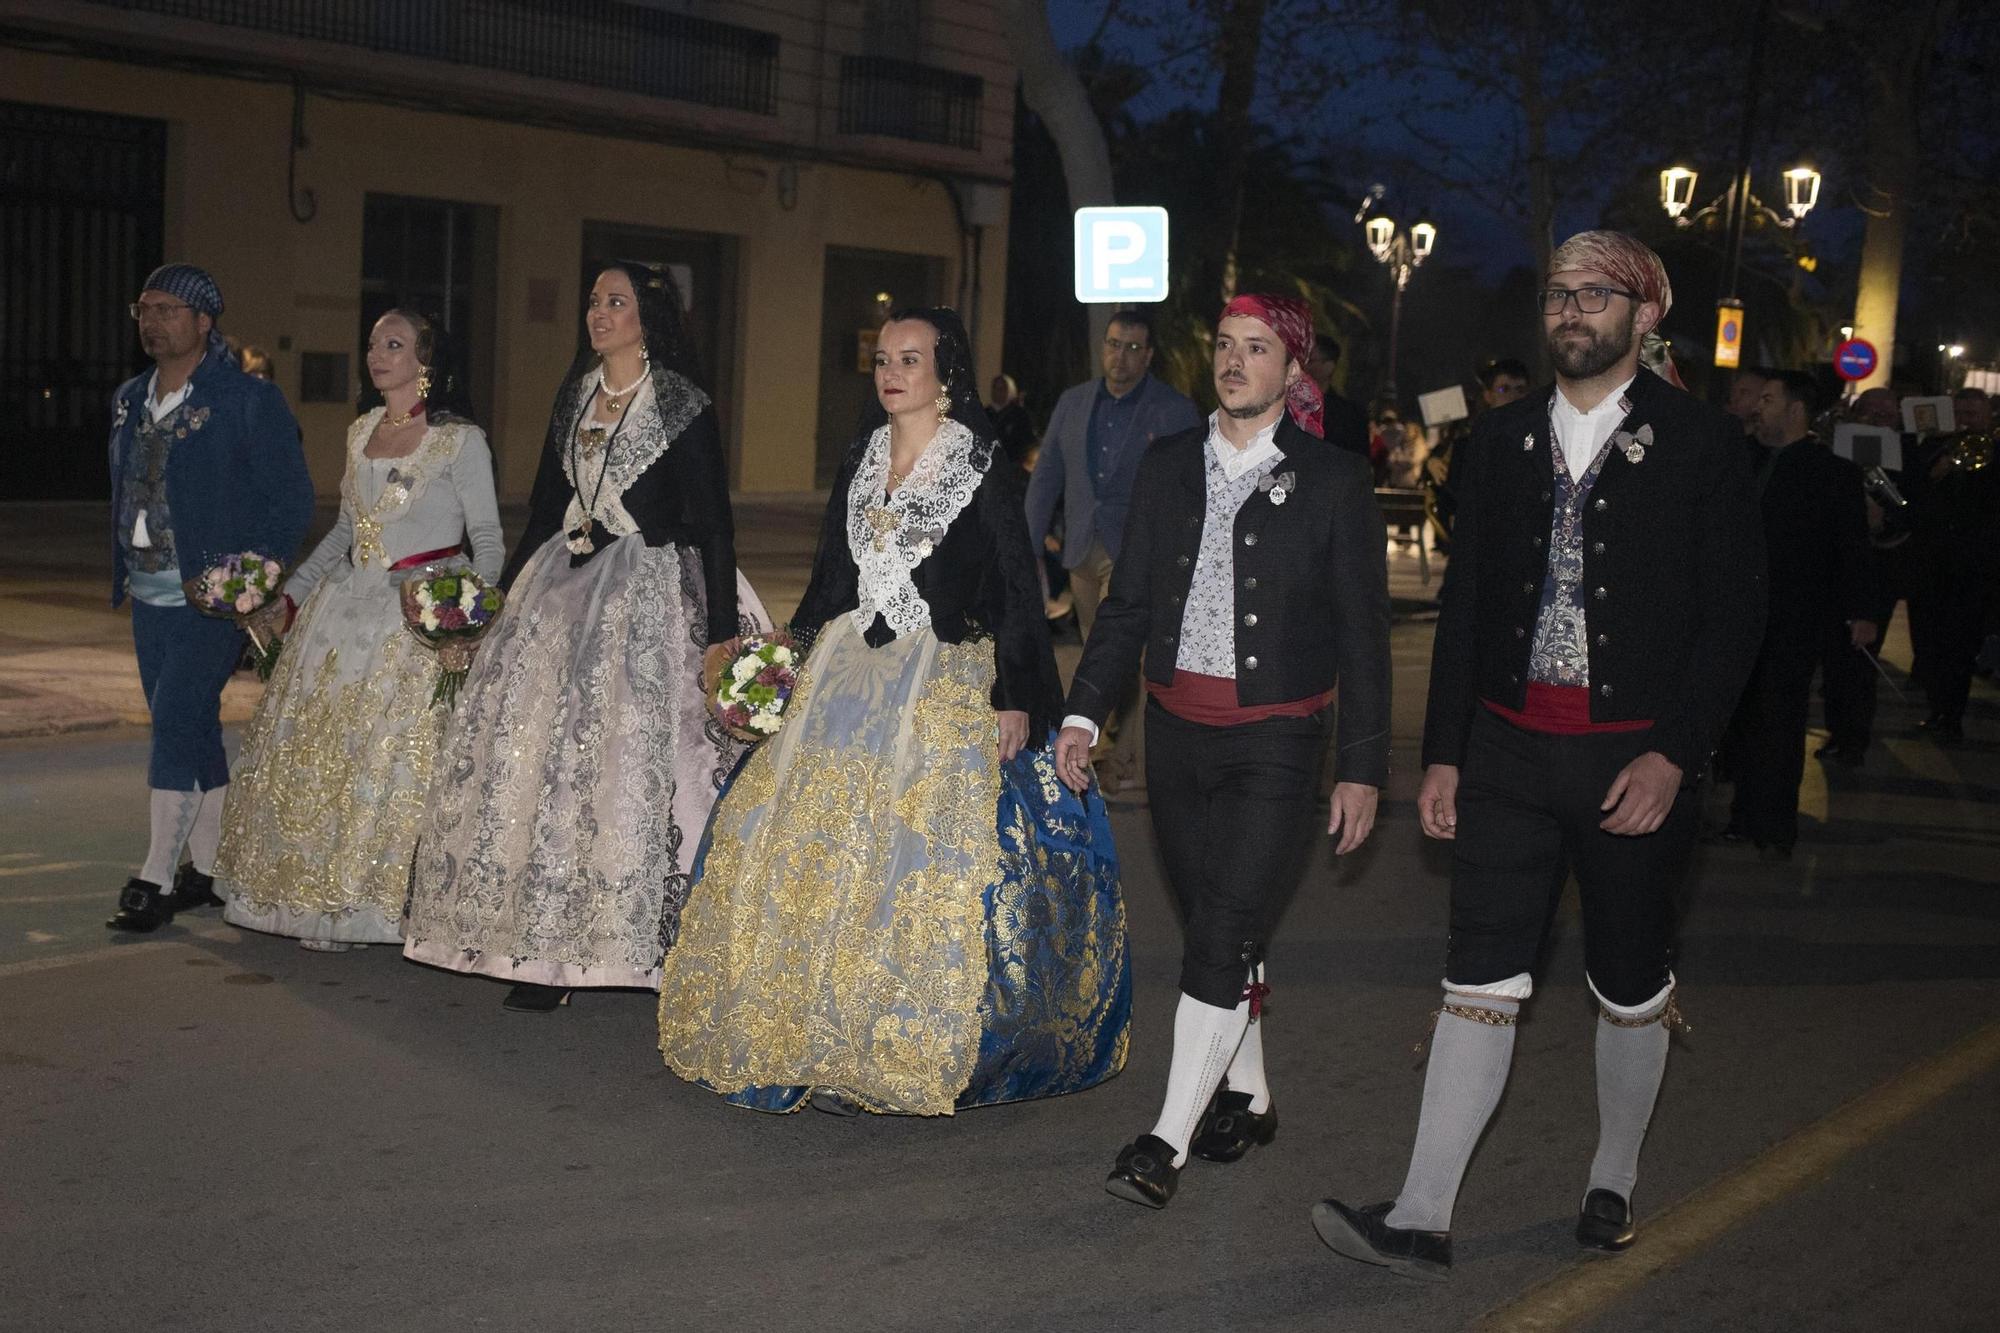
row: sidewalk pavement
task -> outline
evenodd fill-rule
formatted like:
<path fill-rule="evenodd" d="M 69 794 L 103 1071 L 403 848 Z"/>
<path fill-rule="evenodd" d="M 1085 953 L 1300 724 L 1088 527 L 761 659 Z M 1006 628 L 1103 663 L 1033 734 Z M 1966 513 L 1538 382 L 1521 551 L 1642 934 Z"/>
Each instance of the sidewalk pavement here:
<path fill-rule="evenodd" d="M 0 503 L 0 739 L 146 724 L 149 719 L 132 648 L 129 610 L 109 606 L 109 533 L 103 504 L 79 503 Z M 804 591 L 826 501 L 823 493 L 739 497 L 734 501 L 738 560 L 771 615 L 787 618 Z M 1391 544 L 1391 586 L 1400 613 L 1424 613 L 1434 595 L 1441 567 L 1434 561 L 1428 585 L 1421 577 L 1414 547 Z M 242 671 L 225 688 L 222 715 L 226 725 L 248 720 L 262 689 L 253 672 Z M 506 532 L 517 535 L 525 524 L 525 506 L 506 506 L 501 514 Z M 334 523 L 334 505 L 323 502 L 309 538 L 314 542 Z"/>

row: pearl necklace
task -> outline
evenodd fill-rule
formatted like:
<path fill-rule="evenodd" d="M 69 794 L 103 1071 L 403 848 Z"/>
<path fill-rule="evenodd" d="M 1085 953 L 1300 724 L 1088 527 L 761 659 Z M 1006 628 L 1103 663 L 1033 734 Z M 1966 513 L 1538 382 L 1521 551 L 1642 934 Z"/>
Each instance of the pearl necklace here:
<path fill-rule="evenodd" d="M 622 411 L 625 400 L 647 382 L 650 373 L 649 368 L 642 368 L 641 375 L 630 384 L 622 388 L 614 389 L 604 382 L 600 373 L 600 382 L 606 407 L 613 412 Z"/>

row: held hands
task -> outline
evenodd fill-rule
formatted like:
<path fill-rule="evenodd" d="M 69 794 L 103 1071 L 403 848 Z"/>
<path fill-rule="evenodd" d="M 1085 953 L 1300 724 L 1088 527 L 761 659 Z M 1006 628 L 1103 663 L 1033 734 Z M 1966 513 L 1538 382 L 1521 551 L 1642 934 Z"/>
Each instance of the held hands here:
<path fill-rule="evenodd" d="M 1459 782 L 1459 770 L 1456 765 L 1432 764 L 1427 767 L 1418 793 L 1417 804 L 1421 827 L 1426 836 L 1441 840 L 1455 840 L 1457 819 L 1455 798 Z"/>
<path fill-rule="evenodd" d="M 1661 827 L 1678 794 L 1683 771 L 1657 751 L 1649 751 L 1626 765 L 1615 777 L 1600 808 L 1609 814 L 1599 825 L 1607 832 L 1622 836 L 1637 836 L 1652 833 Z"/>
<path fill-rule="evenodd" d="M 720 680 L 720 674 L 735 658 L 740 648 L 740 637 L 709 645 L 704 654 L 699 675 L 699 682 L 702 694 L 713 702 L 713 697 Z"/>
<path fill-rule="evenodd" d="M 1336 784 L 1332 797 L 1328 835 L 1340 834 L 1340 840 L 1334 849 L 1336 855 L 1344 855 L 1359 848 L 1369 835 L 1375 819 L 1380 789 L 1370 785 L 1343 781 Z"/>
<path fill-rule="evenodd" d="M 1850 642 L 1854 648 L 1864 650 L 1877 641 L 1879 630 L 1875 622 L 1868 620 L 1855 620 L 1849 622 Z"/>
<path fill-rule="evenodd" d="M 1086 792 L 1090 779 L 1090 751 L 1092 743 L 1091 733 L 1087 729 L 1079 727 L 1064 727 L 1059 734 L 1055 746 L 1055 761 L 1058 778 L 1080 797 Z"/>
<path fill-rule="evenodd" d="M 1028 738 L 1029 713 L 1018 710 L 999 710 L 997 714 L 999 735 L 999 758 L 1002 764 L 1012 760 L 1024 746 Z"/>

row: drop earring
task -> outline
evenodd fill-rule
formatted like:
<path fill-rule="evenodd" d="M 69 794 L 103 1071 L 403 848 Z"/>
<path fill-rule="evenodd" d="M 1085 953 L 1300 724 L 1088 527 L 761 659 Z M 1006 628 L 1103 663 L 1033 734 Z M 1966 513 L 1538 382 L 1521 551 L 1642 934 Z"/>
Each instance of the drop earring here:
<path fill-rule="evenodd" d="M 417 382 L 420 400 L 427 400 L 431 393 L 432 381 L 430 368 L 426 366 L 420 366 Z"/>
<path fill-rule="evenodd" d="M 949 409 L 952 401 L 948 391 L 942 389 L 934 401 L 938 419 L 938 424 L 943 425 L 949 418 Z"/>

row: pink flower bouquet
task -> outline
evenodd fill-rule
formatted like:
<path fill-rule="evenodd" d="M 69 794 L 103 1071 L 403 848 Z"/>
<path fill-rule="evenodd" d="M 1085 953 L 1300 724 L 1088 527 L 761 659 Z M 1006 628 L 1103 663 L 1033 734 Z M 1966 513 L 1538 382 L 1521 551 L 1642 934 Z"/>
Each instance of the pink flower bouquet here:
<path fill-rule="evenodd" d="M 492 623 L 504 604 L 504 594 L 469 569 L 438 572 L 427 569 L 423 576 L 404 582 L 400 593 L 405 626 L 436 653 L 441 671 L 431 702 L 451 708 L 467 676 L 476 643 Z"/>
<path fill-rule="evenodd" d="M 184 581 L 183 590 L 190 605 L 205 615 L 234 620 L 250 639 L 254 662 L 260 679 L 269 680 L 283 643 L 277 635 L 261 636 L 251 619 L 277 599 L 286 571 L 279 562 L 257 552 L 247 551 L 224 556 L 194 579 Z"/>

